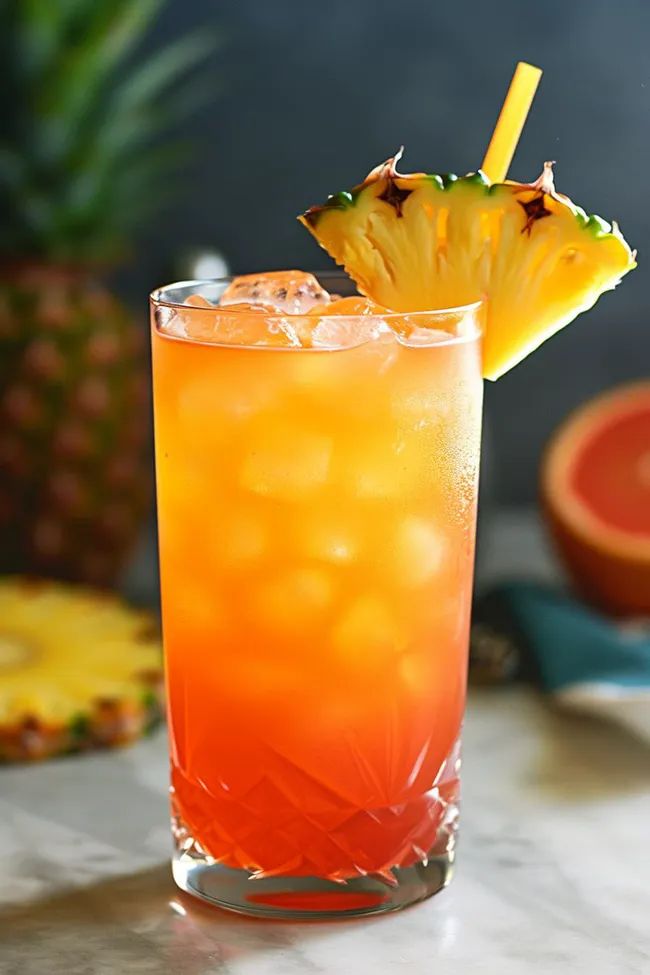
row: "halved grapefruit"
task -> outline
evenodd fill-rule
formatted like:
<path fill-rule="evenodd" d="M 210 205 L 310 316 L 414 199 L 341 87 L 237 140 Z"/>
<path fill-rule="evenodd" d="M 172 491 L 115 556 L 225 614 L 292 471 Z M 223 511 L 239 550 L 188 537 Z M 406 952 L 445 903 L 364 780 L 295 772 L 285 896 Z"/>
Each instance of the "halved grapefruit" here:
<path fill-rule="evenodd" d="M 590 601 L 616 614 L 650 615 L 650 384 L 650 380 L 623 385 L 597 397 L 574 412 L 561 426 L 552 438 L 542 463 L 542 494 L 543 504 L 556 545 L 577 587 Z"/>

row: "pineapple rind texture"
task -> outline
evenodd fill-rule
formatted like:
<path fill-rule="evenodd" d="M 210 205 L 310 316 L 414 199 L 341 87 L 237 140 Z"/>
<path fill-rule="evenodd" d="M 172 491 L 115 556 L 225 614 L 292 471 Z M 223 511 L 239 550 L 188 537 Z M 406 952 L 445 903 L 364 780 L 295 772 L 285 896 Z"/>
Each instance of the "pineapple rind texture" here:
<path fill-rule="evenodd" d="M 115 596 L 61 584 L 11 577 L 0 580 L 0 761 L 26 761 L 93 747 L 110 747 L 128 743 L 152 727 L 161 717 L 163 695 L 162 652 L 154 619 L 146 612 L 129 608 Z"/>
<path fill-rule="evenodd" d="M 32 574 L 104 586 L 112 584 L 135 543 L 149 502 L 151 477 L 148 453 L 149 423 L 149 388 L 144 351 L 144 334 L 119 302 L 102 287 L 84 276 L 41 267 L 25 267 L 0 282 L 0 572 Z"/>

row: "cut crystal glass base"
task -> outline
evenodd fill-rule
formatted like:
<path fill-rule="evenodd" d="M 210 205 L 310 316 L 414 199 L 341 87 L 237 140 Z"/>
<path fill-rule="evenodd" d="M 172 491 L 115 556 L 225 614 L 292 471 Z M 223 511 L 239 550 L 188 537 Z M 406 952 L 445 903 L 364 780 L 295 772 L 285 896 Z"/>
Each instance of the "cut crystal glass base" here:
<path fill-rule="evenodd" d="M 284 919 L 320 919 L 361 916 L 398 910 L 429 897 L 444 888 L 451 881 L 455 854 L 455 816 L 448 825 L 442 825 L 434 847 L 420 862 L 405 868 L 394 868 L 385 876 L 374 875 L 358 876 L 339 882 L 314 877 L 298 876 L 257 877 L 246 870 L 228 868 L 214 861 L 185 833 L 184 847 L 177 850 L 173 862 L 173 876 L 178 886 L 186 892 L 224 909 L 251 916 Z"/>

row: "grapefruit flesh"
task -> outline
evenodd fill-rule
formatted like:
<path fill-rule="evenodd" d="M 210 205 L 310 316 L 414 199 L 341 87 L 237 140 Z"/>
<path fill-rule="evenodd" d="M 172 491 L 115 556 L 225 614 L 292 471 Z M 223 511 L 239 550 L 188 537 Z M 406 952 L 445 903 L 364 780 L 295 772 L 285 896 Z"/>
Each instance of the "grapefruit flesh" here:
<path fill-rule="evenodd" d="M 542 478 L 543 504 L 557 548 L 578 589 L 591 601 L 606 610 L 621 615 L 650 615 L 650 380 L 619 387 L 592 400 L 569 417 L 552 438 L 543 463 Z"/>
<path fill-rule="evenodd" d="M 621 531 L 650 537 L 650 402 L 628 415 L 614 416 L 610 423 L 597 432 L 578 457 L 573 476 L 573 489 L 595 516 Z"/>

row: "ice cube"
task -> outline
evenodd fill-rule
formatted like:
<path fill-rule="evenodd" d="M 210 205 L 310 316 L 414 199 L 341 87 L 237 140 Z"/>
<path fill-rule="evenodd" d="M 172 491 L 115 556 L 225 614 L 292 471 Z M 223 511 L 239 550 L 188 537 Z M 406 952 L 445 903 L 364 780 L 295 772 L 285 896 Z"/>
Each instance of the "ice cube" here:
<path fill-rule="evenodd" d="M 161 306 L 156 309 L 156 322 L 159 329 L 165 333 L 177 337 L 203 339 L 204 333 L 209 334 L 212 330 L 212 318 L 207 318 L 204 313 L 194 313 L 190 309 L 212 309 L 216 308 L 209 301 L 199 294 L 192 294 L 186 300 L 182 309 Z"/>
<path fill-rule="evenodd" d="M 357 295 L 343 297 L 331 295 L 330 298 L 330 303 L 321 309 L 317 309 L 318 314 L 330 316 L 366 316 L 371 315 L 376 317 L 380 317 L 389 310 L 367 298 Z"/>
<path fill-rule="evenodd" d="M 382 666 L 386 666 L 394 655 L 402 651 L 406 643 L 406 636 L 398 621 L 388 610 L 385 600 L 378 594 L 369 593 L 361 596 L 348 607 L 334 627 L 332 634 L 332 646 L 336 657 L 352 671 L 359 670 L 380 673 Z"/>
<path fill-rule="evenodd" d="M 340 565 L 350 564 L 357 557 L 359 548 L 358 532 L 355 532 L 352 523 L 335 510 L 325 510 L 319 505 L 317 509 L 305 513 L 296 523 L 296 538 L 300 551 L 308 558 Z"/>
<path fill-rule="evenodd" d="M 434 683 L 435 669 L 432 665 L 432 655 L 428 646 L 425 650 L 416 650 L 404 653 L 400 658 L 398 664 L 398 674 L 401 681 L 408 691 L 416 697 L 425 698 L 430 697 L 436 684 Z"/>
<path fill-rule="evenodd" d="M 163 333 L 174 337 L 183 338 L 187 337 L 186 322 L 183 314 L 170 307 L 160 305 L 155 311 L 155 320 L 157 329 Z"/>
<path fill-rule="evenodd" d="M 325 317 L 320 319 L 311 332 L 311 343 L 314 348 L 338 349 L 355 347 L 377 339 L 380 335 L 382 330 L 382 324 L 379 319 L 371 318 L 347 318 L 341 317 L 329 318 Z"/>
<path fill-rule="evenodd" d="M 286 314 L 307 314 L 314 306 L 329 302 L 329 293 L 323 289 L 314 275 L 299 270 L 268 272 L 238 276 L 230 284 L 221 295 L 220 302 L 222 306 L 248 302 L 255 305 L 260 304 L 270 305 L 277 310 Z"/>
<path fill-rule="evenodd" d="M 385 319 L 400 343 L 408 347 L 424 347 L 446 342 L 462 334 L 463 317 L 457 312 L 442 312 L 423 312 L 399 314 L 392 313 Z"/>
<path fill-rule="evenodd" d="M 207 368 L 180 386 L 178 393 L 178 414 L 183 427 L 184 439 L 192 442 L 198 451 L 200 443 L 214 445 L 229 436 L 239 436 L 234 423 L 247 420 L 257 414 L 271 408 L 277 397 L 277 388 L 271 375 L 263 375 L 254 383 L 246 382 L 245 369 L 234 368 L 228 373 L 223 369 L 217 378 L 212 369 Z"/>
<path fill-rule="evenodd" d="M 185 300 L 185 304 L 192 307 L 207 308 L 211 308 L 216 307 L 207 299 L 199 294 L 192 294 Z"/>
<path fill-rule="evenodd" d="M 440 571 L 443 566 L 447 550 L 444 538 L 431 522 L 421 517 L 409 516 L 400 522 L 395 533 L 395 544 L 391 569 L 403 585 L 410 587 L 416 587 L 426 584 Z"/>
<path fill-rule="evenodd" d="M 277 315 L 277 311 L 269 306 L 258 305 L 243 302 L 229 305 L 227 309 L 214 308 L 214 314 L 209 314 L 204 310 L 205 306 L 193 314 L 184 310 L 186 336 L 199 341 L 238 346 L 297 347 L 301 344 L 296 332 L 286 318 Z"/>
<path fill-rule="evenodd" d="M 419 327 L 415 326 L 407 333 L 396 333 L 398 341 L 403 345 L 409 347 L 422 347 L 433 346 L 443 342 L 447 342 L 454 337 L 449 333 L 439 329 Z"/>
<path fill-rule="evenodd" d="M 267 546 L 267 534 L 264 524 L 248 510 L 241 509 L 230 512 L 226 521 L 216 526 L 214 542 L 217 560 L 222 564 L 236 568 L 245 568 L 259 560 L 265 553 Z"/>
<path fill-rule="evenodd" d="M 400 362 L 401 368 L 390 392 L 392 414 L 401 426 L 410 433 L 428 429 L 432 431 L 444 425 L 452 410 L 459 379 L 458 347 L 447 343 L 420 346 L 419 350 L 410 352 L 404 349 L 405 341 L 399 339 Z"/>
<path fill-rule="evenodd" d="M 422 459 L 415 443 L 410 450 L 402 441 L 394 442 L 385 435 L 371 438 L 367 436 L 363 442 L 355 445 L 353 449 L 343 452 L 338 459 L 338 470 L 340 481 L 353 496 L 365 499 L 383 500 L 403 497 L 417 485 L 421 476 Z"/>
<path fill-rule="evenodd" d="M 330 605 L 333 593 L 333 582 L 326 570 L 309 567 L 299 567 L 286 570 L 260 584 L 253 592 L 253 612 L 260 617 L 264 625 L 285 631 L 299 630 L 311 623 L 316 623 Z"/>
<path fill-rule="evenodd" d="M 387 331 L 387 327 L 381 319 L 382 307 L 366 298 L 357 295 L 338 299 L 325 306 L 317 306 L 312 309 L 309 317 L 318 315 L 318 321 L 312 325 L 308 322 L 310 334 L 308 343 L 303 334 L 303 344 L 309 344 L 315 348 L 337 349 L 357 346 L 378 338 L 382 331 Z"/>
<path fill-rule="evenodd" d="M 165 333 L 178 337 L 185 338 L 189 336 L 196 337 L 192 332 L 200 332 L 202 328 L 207 328 L 205 315 L 193 313 L 190 309 L 194 308 L 203 309 L 215 309 L 214 305 L 201 295 L 192 293 L 185 301 L 183 308 L 174 308 L 162 305 L 156 308 L 156 323 L 158 328 Z"/>
<path fill-rule="evenodd" d="M 241 471 L 241 483 L 246 489 L 258 494 L 286 501 L 300 500 L 312 495 L 326 482 L 329 472 L 332 448 L 330 439 L 318 433 L 297 429 L 285 430 L 266 424 L 260 426 L 259 437 L 247 439 L 247 450 Z"/>

